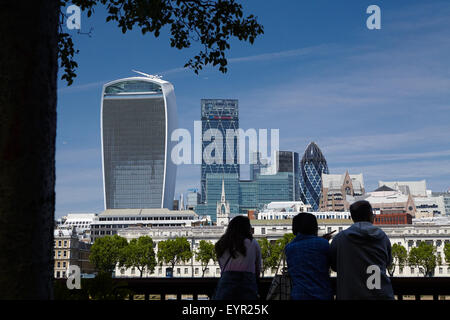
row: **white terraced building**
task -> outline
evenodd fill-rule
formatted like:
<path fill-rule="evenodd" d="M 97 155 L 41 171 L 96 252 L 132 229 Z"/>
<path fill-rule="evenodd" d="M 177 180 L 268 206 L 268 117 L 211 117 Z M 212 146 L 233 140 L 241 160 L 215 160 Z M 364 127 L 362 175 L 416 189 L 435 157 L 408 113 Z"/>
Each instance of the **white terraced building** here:
<path fill-rule="evenodd" d="M 93 242 L 100 237 L 117 234 L 119 230 L 137 226 L 153 228 L 158 227 L 174 227 L 178 228 L 183 227 L 189 227 L 195 225 L 206 225 L 211 223 L 211 220 L 209 216 L 199 216 L 194 211 L 188 210 L 171 210 L 164 208 L 160 208 L 156 209 L 109 209 L 101 212 L 91 226 L 91 238 Z"/>
<path fill-rule="evenodd" d="M 77 231 L 78 232 L 82 232 L 90 230 L 91 226 L 91 225 L 98 215 L 94 213 L 70 213 L 68 214 L 62 218 L 62 222 L 61 226 L 65 228 L 70 228 L 75 227 Z"/>
<path fill-rule="evenodd" d="M 421 180 L 419 181 L 379 181 L 379 187 L 382 187 L 384 185 L 395 190 L 397 190 L 401 192 L 406 195 L 407 195 L 411 194 L 411 196 L 416 197 L 427 197 L 426 180 Z"/>
<path fill-rule="evenodd" d="M 257 213 L 257 219 L 262 220 L 292 219 L 295 215 L 301 212 L 307 212 L 311 211 L 311 205 L 306 205 L 301 201 L 289 201 L 287 202 L 272 202 L 264 206 L 263 210 Z"/>
<path fill-rule="evenodd" d="M 412 197 L 416 209 L 415 216 L 418 218 L 424 218 L 436 216 L 442 216 L 446 215 L 445 199 L 443 194 L 433 194 L 429 189 L 427 191 L 426 180 L 422 180 L 418 181 L 379 181 L 379 186 L 381 187 L 386 186 L 408 197 Z"/>
<path fill-rule="evenodd" d="M 342 212 L 338 211 L 339 212 L 334 211 L 322 212 L 323 211 L 315 212 L 311 211 L 311 205 L 306 205 L 299 201 L 294 201 L 290 202 L 272 202 L 266 205 L 263 210 L 257 213 L 257 220 L 274 220 L 291 219 L 298 214 L 302 212 L 307 212 L 315 215 L 317 219 L 351 219 L 349 211 Z"/>

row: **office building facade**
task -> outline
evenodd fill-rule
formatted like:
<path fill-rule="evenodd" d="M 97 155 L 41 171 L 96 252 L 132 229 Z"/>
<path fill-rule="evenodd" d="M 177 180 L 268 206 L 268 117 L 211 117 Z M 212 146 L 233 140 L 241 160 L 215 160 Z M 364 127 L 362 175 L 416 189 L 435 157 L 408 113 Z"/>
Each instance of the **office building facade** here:
<path fill-rule="evenodd" d="M 322 187 L 320 199 L 320 211 L 349 211 L 350 202 L 356 197 L 364 196 L 365 192 L 363 174 L 350 175 L 348 171 L 343 174 L 322 174 Z"/>
<path fill-rule="evenodd" d="M 300 164 L 300 196 L 302 201 L 306 204 L 310 204 L 314 212 L 319 210 L 322 184 L 322 174 L 328 174 L 329 172 L 326 160 L 316 143 L 312 142 L 306 148 Z"/>
<path fill-rule="evenodd" d="M 188 189 L 187 191 L 186 202 L 187 210 L 194 210 L 201 200 L 201 196 L 197 189 Z"/>
<path fill-rule="evenodd" d="M 299 155 L 297 152 L 287 151 L 276 151 L 277 163 L 277 173 L 286 172 L 293 174 L 293 188 L 294 196 L 293 194 L 294 201 L 300 200 L 300 176 Z"/>
<path fill-rule="evenodd" d="M 207 201 L 206 195 L 207 181 L 207 174 L 237 174 L 239 178 L 240 168 L 238 160 L 238 152 L 239 144 L 238 137 L 234 138 L 232 142 L 227 143 L 227 130 L 237 130 L 239 127 L 239 115 L 238 100 L 230 99 L 201 99 L 201 106 L 202 137 L 205 137 L 205 133 L 209 131 L 211 133 L 219 132 L 222 136 L 222 142 L 213 138 L 209 141 L 202 140 L 202 154 L 201 177 L 201 202 L 204 203 Z M 217 157 L 216 152 L 220 152 L 221 149 L 221 163 L 212 162 L 212 157 Z M 215 150 L 210 154 L 208 151 Z M 227 150 L 231 153 L 227 155 Z"/>
<path fill-rule="evenodd" d="M 176 166 L 171 160 L 170 152 L 173 146 L 170 137 L 171 133 L 177 126 L 176 100 L 172 84 L 156 77 L 131 77 L 110 82 L 104 85 L 102 94 L 101 115 L 102 150 L 104 193 L 105 209 L 172 208 L 174 195 L 176 172 Z"/>
<path fill-rule="evenodd" d="M 240 214 L 247 214 L 261 209 L 267 204 L 274 201 L 296 201 L 295 184 L 295 176 L 293 172 L 278 172 L 274 174 L 257 174 L 254 180 L 240 180 L 238 174 L 206 174 L 206 199 L 205 203 L 197 205 L 195 210 L 198 215 L 210 215 L 213 222 L 216 220 L 216 203 L 221 200 L 222 184 L 223 180 L 226 194 L 230 209 L 231 215 Z"/>

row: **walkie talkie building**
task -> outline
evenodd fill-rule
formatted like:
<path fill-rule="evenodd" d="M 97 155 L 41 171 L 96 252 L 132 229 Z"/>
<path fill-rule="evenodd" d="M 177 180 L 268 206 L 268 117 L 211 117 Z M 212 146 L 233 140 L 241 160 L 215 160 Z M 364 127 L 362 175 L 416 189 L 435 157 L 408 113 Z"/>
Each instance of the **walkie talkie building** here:
<path fill-rule="evenodd" d="M 170 154 L 172 147 L 170 136 L 171 132 L 177 127 L 177 119 L 176 102 L 173 85 L 168 82 L 152 76 L 146 77 L 131 77 L 110 82 L 104 85 L 102 94 L 101 115 L 102 154 L 105 209 L 168 208 L 172 208 L 173 204 L 176 174 L 176 165 L 171 161 Z"/>

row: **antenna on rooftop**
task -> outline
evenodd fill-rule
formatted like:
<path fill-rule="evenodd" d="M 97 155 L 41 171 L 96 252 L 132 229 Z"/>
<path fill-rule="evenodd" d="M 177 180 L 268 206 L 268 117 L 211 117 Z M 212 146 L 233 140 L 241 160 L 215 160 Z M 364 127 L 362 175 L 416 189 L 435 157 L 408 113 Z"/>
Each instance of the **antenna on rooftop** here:
<path fill-rule="evenodd" d="M 160 75 L 150 75 L 143 72 L 132 69 L 133 72 L 137 73 L 146 77 L 147 77 L 154 79 L 160 79 L 163 77 Z"/>

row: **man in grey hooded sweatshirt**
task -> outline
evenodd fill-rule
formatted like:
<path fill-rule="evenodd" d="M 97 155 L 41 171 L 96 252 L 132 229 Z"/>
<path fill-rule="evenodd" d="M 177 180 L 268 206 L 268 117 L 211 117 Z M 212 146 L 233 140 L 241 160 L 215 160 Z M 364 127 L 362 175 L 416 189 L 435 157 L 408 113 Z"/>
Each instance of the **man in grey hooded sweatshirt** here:
<path fill-rule="evenodd" d="M 392 263 L 391 248 L 390 241 L 384 232 L 372 224 L 374 217 L 372 207 L 368 201 L 363 200 L 353 203 L 350 207 L 350 211 L 352 219 L 354 223 L 351 227 L 341 232 L 335 236 L 330 245 L 331 263 L 331 268 L 337 272 L 337 281 L 336 296 L 337 300 L 353 300 L 394 299 L 393 291 L 390 280 L 386 273 L 386 269 Z"/>

